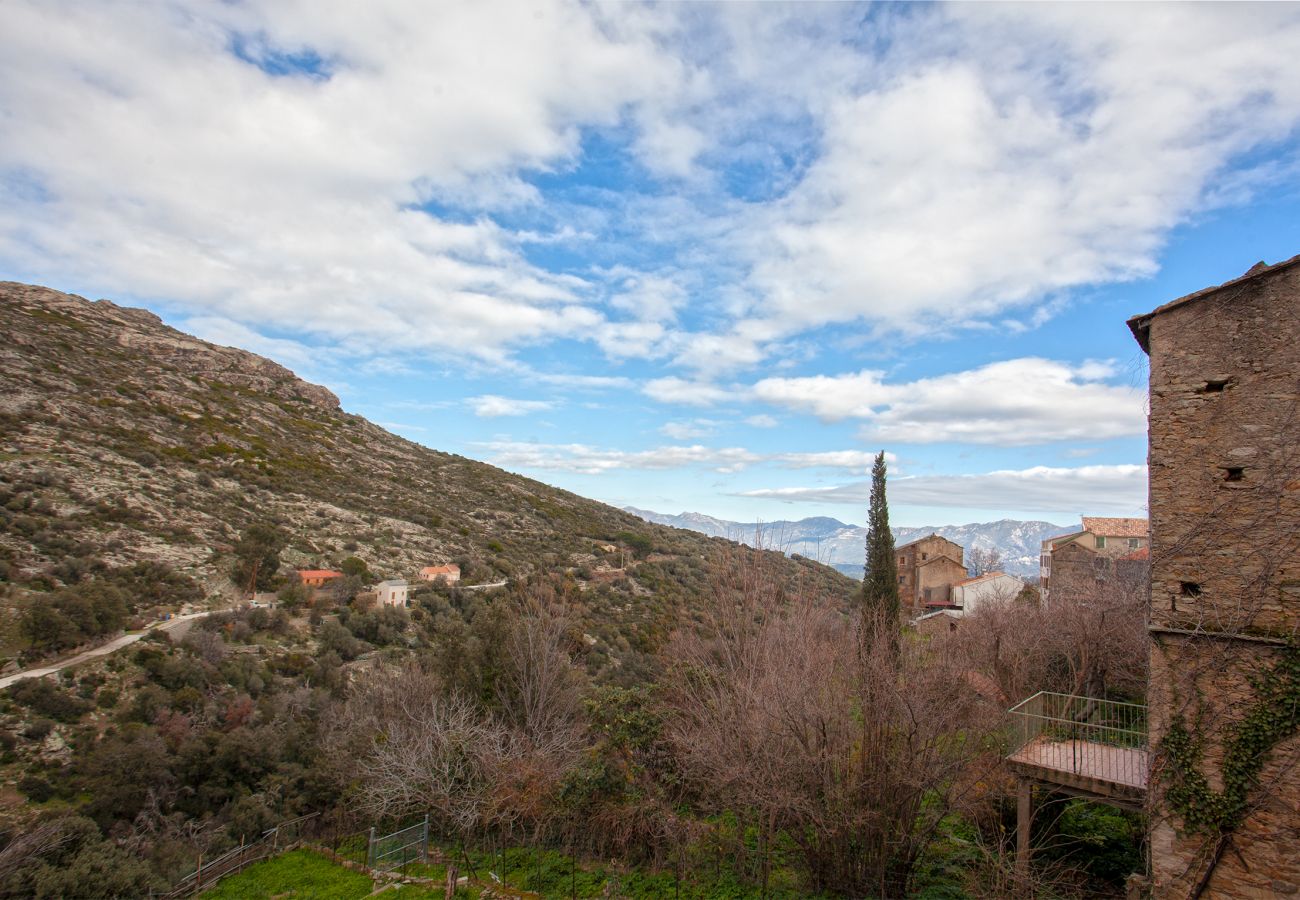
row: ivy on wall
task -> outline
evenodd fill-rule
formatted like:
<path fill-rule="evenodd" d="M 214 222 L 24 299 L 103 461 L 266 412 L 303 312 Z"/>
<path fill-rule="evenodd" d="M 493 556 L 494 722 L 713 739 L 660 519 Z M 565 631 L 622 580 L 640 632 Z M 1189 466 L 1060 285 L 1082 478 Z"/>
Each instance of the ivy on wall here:
<path fill-rule="evenodd" d="M 1249 797 L 1258 784 L 1259 776 L 1274 747 L 1300 729 L 1300 646 L 1287 646 L 1267 672 L 1250 679 L 1256 696 L 1243 720 L 1229 729 L 1224 744 L 1221 791 L 1213 791 L 1200 768 L 1203 746 L 1202 738 L 1190 729 L 1181 715 L 1177 715 L 1160 744 L 1167 763 L 1165 802 L 1181 817 L 1187 831 L 1220 836 L 1231 833 L 1240 825 L 1246 813 Z"/>

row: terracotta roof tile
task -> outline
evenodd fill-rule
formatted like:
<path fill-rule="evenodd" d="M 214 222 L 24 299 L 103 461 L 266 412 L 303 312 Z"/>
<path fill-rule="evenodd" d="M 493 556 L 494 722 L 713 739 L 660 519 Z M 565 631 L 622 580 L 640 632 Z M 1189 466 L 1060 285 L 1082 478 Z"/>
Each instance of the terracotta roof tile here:
<path fill-rule="evenodd" d="M 1084 517 L 1082 521 L 1084 530 L 1100 536 L 1111 537 L 1147 537 L 1149 533 L 1149 524 L 1146 518 L 1124 518 Z"/>
<path fill-rule="evenodd" d="M 344 573 L 340 571 L 328 570 L 298 570 L 299 577 L 304 579 L 311 578 L 328 578 L 343 577 Z"/>

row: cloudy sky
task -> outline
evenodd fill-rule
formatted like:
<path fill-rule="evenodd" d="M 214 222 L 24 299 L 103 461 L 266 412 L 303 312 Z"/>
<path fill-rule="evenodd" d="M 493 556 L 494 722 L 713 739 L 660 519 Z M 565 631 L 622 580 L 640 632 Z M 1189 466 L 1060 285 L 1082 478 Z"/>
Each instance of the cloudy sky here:
<path fill-rule="evenodd" d="M 345 406 L 419 443 L 491 462 L 611 503 L 748 520 L 821 515 L 862 522 L 871 454 L 888 450 L 896 524 L 949 524 L 1009 516 L 1069 523 L 1080 514 L 1142 514 L 1145 501 L 1145 363 L 1123 320 L 1167 300 L 1300 252 L 1300 7 L 1293 5 L 611 5 L 514 2 L 80 2 L 0 0 L 0 277 L 150 307 L 180 329 L 266 354 L 339 392 Z"/>

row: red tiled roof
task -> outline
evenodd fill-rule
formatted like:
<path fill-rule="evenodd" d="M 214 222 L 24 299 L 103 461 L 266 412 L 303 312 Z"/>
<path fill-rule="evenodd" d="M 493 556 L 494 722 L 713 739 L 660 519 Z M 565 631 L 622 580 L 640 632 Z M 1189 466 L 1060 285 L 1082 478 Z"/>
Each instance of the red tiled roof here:
<path fill-rule="evenodd" d="M 326 578 L 343 577 L 344 573 L 332 570 L 298 570 L 299 577 L 304 579 L 313 578 Z"/>
<path fill-rule="evenodd" d="M 1100 536 L 1111 537 L 1147 537 L 1149 533 L 1149 524 L 1146 518 L 1125 518 L 1083 517 L 1082 522 L 1084 530 Z"/>
<path fill-rule="evenodd" d="M 425 567 L 421 570 L 421 574 L 433 575 L 444 574 L 459 573 L 459 566 L 455 564 L 448 564 L 446 565 Z"/>

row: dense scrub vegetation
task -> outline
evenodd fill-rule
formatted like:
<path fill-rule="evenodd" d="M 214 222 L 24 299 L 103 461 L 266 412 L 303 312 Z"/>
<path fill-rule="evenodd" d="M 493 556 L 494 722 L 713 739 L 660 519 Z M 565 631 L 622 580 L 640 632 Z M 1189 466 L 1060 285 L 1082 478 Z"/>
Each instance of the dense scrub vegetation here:
<path fill-rule="evenodd" d="M 1128 598 L 1050 612 L 1017 606 L 984 612 L 934 640 L 863 626 L 854 584 L 820 565 L 659 526 L 494 468 L 411 444 L 340 410 L 328 395 L 264 360 L 193 341 L 143 314 L 8 286 L 0 290 L 2 323 L 13 340 L 0 348 L 0 598 L 7 609 L 0 631 L 9 659 L 56 655 L 191 604 L 222 609 L 249 587 L 277 591 L 281 608 L 226 611 L 43 680 L 21 682 L 0 694 L 0 768 L 12 790 L 0 800 L 0 896 L 138 896 L 186 874 L 199 854 L 210 857 L 292 816 L 323 810 L 348 831 L 430 815 L 445 845 L 483 853 L 511 846 L 609 860 L 656 885 L 669 870 L 718 894 L 1004 896 L 1012 891 L 1004 843 L 1013 814 L 1001 758 L 1000 711 L 1027 691 L 1055 688 L 1113 695 L 1139 691 L 1145 674 L 1126 633 L 1141 634 L 1140 607 Z M 1040 881 L 1059 895 L 1113 889 L 1131 860 L 1132 822 L 1061 804 L 1063 815 L 1044 817 Z M 511 579 L 507 590 L 422 585 L 408 609 L 376 609 L 364 585 L 438 561 L 457 562 L 467 584 Z M 295 567 L 345 571 L 328 590 L 303 590 L 287 577 Z"/>
<path fill-rule="evenodd" d="M 1005 840 L 1014 815 L 1002 762 L 1001 712 L 1007 699 L 989 686 L 1007 667 L 987 654 L 990 633 L 1027 663 L 1013 677 L 1061 688 L 1102 669 L 1117 687 L 1141 683 L 1141 661 L 1115 652 L 1099 657 L 1080 644 L 1103 611 L 1077 610 L 1077 634 L 1033 640 L 1010 625 L 1012 609 L 991 611 L 973 628 L 928 640 L 905 634 L 897 652 L 885 652 L 854 611 L 818 593 L 815 582 L 791 582 L 738 556 L 727 572 L 711 576 L 706 601 L 658 648 L 604 652 L 584 628 L 594 596 L 563 576 L 537 576 L 506 590 L 473 593 L 443 586 L 422 590 L 411 610 L 370 608 L 367 598 L 321 595 L 299 613 L 252 609 L 204 618 L 177 642 L 161 634 L 57 679 L 19 682 L 0 701 L 7 762 L 41 823 L 75 832 L 88 860 L 114 854 L 133 861 L 111 894 L 141 884 L 164 886 L 191 869 L 198 852 L 210 856 L 297 814 L 323 810 L 345 833 L 430 816 L 445 846 L 477 849 L 530 846 L 677 876 L 694 885 L 731 883 L 730 894 L 996 896 L 1011 883 Z M 1040 877 L 1058 893 L 1093 893 L 1116 887 L 1136 859 L 1137 827 L 1124 815 L 1066 803 L 1059 815 L 1040 817 Z M 0 893 L 21 894 L 68 861 L 58 830 L 47 841 L 12 845 L 17 868 L 0 867 Z"/>

